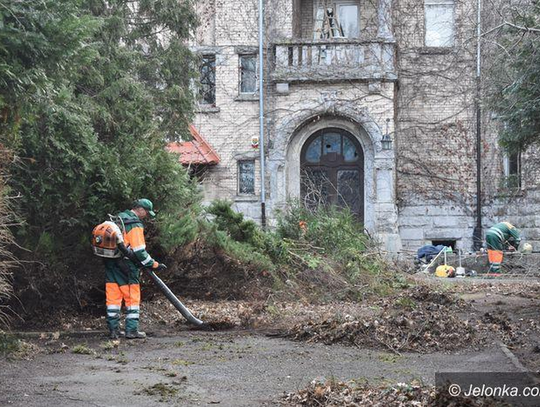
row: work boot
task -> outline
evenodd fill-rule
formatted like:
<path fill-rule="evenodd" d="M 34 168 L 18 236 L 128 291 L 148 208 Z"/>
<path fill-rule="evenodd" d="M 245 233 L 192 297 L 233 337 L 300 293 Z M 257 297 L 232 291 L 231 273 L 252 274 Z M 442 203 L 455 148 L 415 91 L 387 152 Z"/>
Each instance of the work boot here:
<path fill-rule="evenodd" d="M 145 339 L 146 337 L 146 333 L 141 331 L 127 331 L 125 335 L 125 338 L 128 339 Z"/>
<path fill-rule="evenodd" d="M 118 329 L 113 329 L 115 330 L 111 330 L 109 334 L 109 338 L 113 340 L 119 339 L 119 338 L 122 334 L 120 330 Z"/>

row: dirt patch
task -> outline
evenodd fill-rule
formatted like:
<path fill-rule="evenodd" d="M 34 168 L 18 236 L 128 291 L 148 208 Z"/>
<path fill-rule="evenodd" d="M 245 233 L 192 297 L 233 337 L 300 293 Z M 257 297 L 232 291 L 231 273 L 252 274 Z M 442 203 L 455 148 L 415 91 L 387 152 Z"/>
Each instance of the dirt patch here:
<path fill-rule="evenodd" d="M 326 319 L 336 315 L 367 315 L 374 312 L 367 304 L 346 302 L 334 302 L 327 304 L 312 304 L 299 302 L 245 301 L 216 301 L 185 299 L 180 297 L 183 303 L 190 309 L 194 316 L 202 320 L 215 330 L 243 329 L 272 330 L 282 331 L 302 322 L 306 322 L 312 319 Z M 99 315 L 59 311 L 54 317 L 39 321 L 31 320 L 30 323 L 21 324 L 14 330 L 27 331 L 44 331 L 52 333 L 67 332 L 106 331 L 105 308 L 103 304 Z M 180 313 L 162 296 L 157 296 L 151 301 L 144 301 L 141 305 L 141 329 L 151 333 L 171 329 L 182 331 L 196 328 L 188 323 Z"/>
<path fill-rule="evenodd" d="M 435 279 L 422 275 L 416 275 L 412 278 L 418 281 L 442 288 L 457 295 L 471 306 L 471 318 L 481 320 L 477 326 L 484 336 L 494 334 L 515 354 L 523 365 L 531 371 L 540 371 L 540 281 L 536 278 L 508 278 L 504 277 L 493 279 Z"/>
<path fill-rule="evenodd" d="M 536 350 L 540 340 L 540 299 L 534 295 L 535 290 L 528 290 L 520 286 L 514 288 L 506 287 L 500 291 L 492 287 L 483 291 L 478 291 L 461 295 L 465 300 L 471 304 L 477 316 L 483 322 L 482 327 L 488 331 L 496 332 L 501 341 L 507 345 L 511 350 L 530 371 L 540 371 L 540 353 Z"/>
<path fill-rule="evenodd" d="M 216 330 L 239 328 L 282 331 L 300 323 L 304 323 L 312 319 L 325 319 L 338 315 L 344 317 L 349 314 L 360 315 L 369 315 L 374 311 L 364 304 L 345 302 L 335 302 L 328 304 L 313 304 L 297 302 L 227 301 L 213 301 L 187 300 L 183 302 L 194 315 L 201 319 L 208 325 Z M 182 329 L 189 327 L 180 313 L 170 305 L 166 299 L 161 298 L 145 304 L 142 313 L 146 325 L 156 329 L 162 326 L 172 326 Z"/>

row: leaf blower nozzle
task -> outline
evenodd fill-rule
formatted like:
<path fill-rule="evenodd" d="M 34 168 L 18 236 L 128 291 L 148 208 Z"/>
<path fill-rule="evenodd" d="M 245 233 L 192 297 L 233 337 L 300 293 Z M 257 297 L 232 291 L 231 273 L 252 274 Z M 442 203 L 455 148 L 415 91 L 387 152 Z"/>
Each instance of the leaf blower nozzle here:
<path fill-rule="evenodd" d="M 184 317 L 188 322 L 200 328 L 212 330 L 210 326 L 194 316 L 183 304 L 174 294 L 162 280 L 156 275 L 152 269 L 146 268 L 146 270 L 152 279 L 157 285 L 167 298 L 173 305 Z"/>

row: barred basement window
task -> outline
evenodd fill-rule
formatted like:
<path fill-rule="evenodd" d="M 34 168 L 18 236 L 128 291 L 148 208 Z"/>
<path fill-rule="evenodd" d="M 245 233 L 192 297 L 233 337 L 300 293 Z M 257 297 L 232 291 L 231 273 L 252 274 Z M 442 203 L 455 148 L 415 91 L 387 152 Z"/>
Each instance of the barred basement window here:
<path fill-rule="evenodd" d="M 238 161 L 238 190 L 240 194 L 255 194 L 255 163 L 252 159 L 248 161 Z"/>
<path fill-rule="evenodd" d="M 210 105 L 215 106 L 216 100 L 216 92 L 215 94 L 216 82 L 215 69 L 216 59 L 215 55 L 203 55 L 200 68 L 200 76 L 199 99 L 199 104 Z"/>
<path fill-rule="evenodd" d="M 450 47 L 454 45 L 455 30 L 454 11 L 454 0 L 425 0 L 425 46 L 430 47 Z"/>
<path fill-rule="evenodd" d="M 257 55 L 240 55 L 240 93 L 247 93 L 252 94 L 257 92 Z"/>

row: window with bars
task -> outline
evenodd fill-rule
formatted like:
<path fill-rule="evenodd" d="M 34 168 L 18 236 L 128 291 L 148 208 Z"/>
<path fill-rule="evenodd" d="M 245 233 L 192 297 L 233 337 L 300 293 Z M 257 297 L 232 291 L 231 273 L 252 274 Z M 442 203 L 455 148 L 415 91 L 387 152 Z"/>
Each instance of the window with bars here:
<path fill-rule="evenodd" d="M 455 5 L 453 0 L 425 0 L 425 47 L 450 47 L 454 45 L 455 37 L 455 26 L 454 11 Z"/>
<path fill-rule="evenodd" d="M 252 195 L 255 194 L 255 160 L 244 160 L 242 161 L 238 161 L 238 194 L 248 194 Z"/>
<path fill-rule="evenodd" d="M 240 84 L 239 88 L 241 94 L 255 94 L 258 90 L 257 59 L 257 55 L 239 55 L 239 70 Z"/>
<path fill-rule="evenodd" d="M 216 63 L 216 59 L 215 55 L 203 55 L 201 60 L 200 71 L 199 98 L 199 103 L 204 105 L 208 105 L 215 106 L 216 102 L 216 75 L 215 71 Z"/>

